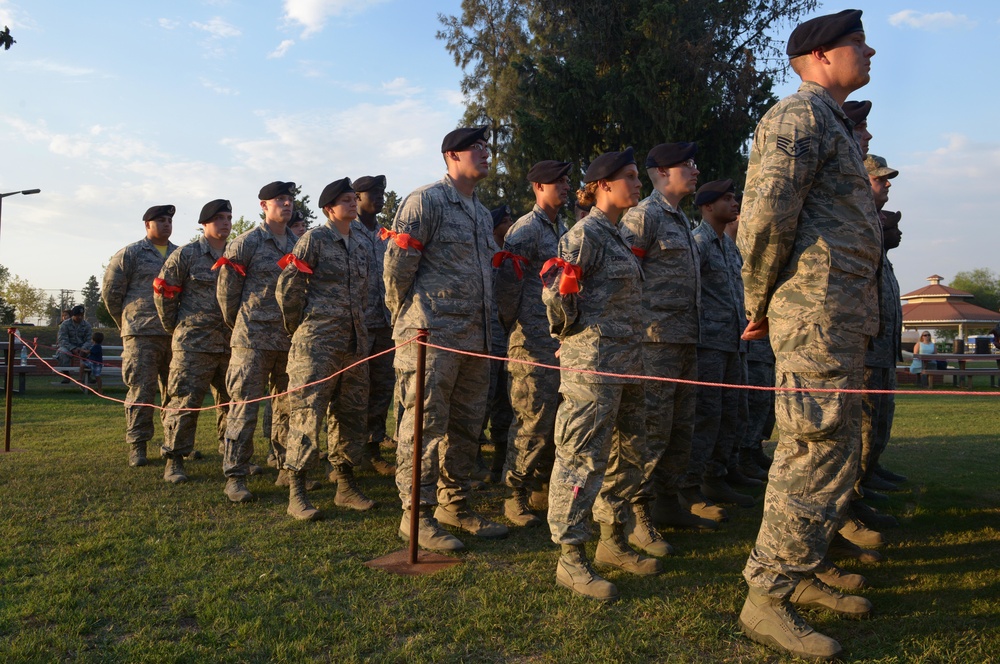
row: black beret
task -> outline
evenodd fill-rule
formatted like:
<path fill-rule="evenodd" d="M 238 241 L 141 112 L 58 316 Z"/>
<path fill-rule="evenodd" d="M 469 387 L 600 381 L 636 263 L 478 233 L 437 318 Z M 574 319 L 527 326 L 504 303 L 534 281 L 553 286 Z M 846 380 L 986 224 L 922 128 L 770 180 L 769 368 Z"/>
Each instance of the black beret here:
<path fill-rule="evenodd" d="M 608 178 L 622 168 L 630 164 L 635 164 L 634 151 L 631 146 L 620 152 L 607 152 L 599 156 L 591 162 L 585 173 L 584 182 L 588 183 Z"/>
<path fill-rule="evenodd" d="M 527 180 L 533 183 L 550 184 L 555 182 L 567 175 L 572 165 L 571 163 L 552 160 L 545 160 L 537 163 L 532 166 L 527 175 Z"/>
<path fill-rule="evenodd" d="M 505 218 L 511 215 L 511 209 L 509 205 L 503 205 L 493 209 L 490 212 L 492 217 L 494 229 L 502 223 Z"/>
<path fill-rule="evenodd" d="M 143 215 L 143 221 L 149 221 L 161 216 L 173 217 L 176 210 L 174 205 L 157 205 L 149 208 Z"/>
<path fill-rule="evenodd" d="M 697 147 L 696 143 L 684 142 L 678 142 L 676 143 L 665 143 L 658 145 L 651 149 L 647 155 L 645 162 L 645 168 L 670 167 L 682 163 L 696 155 Z"/>
<path fill-rule="evenodd" d="M 270 200 L 282 195 L 294 196 L 295 182 L 286 182 L 276 181 L 268 184 L 261 188 L 258 195 L 260 200 Z"/>
<path fill-rule="evenodd" d="M 305 219 L 303 213 L 299 210 L 294 210 L 290 219 L 287 225 L 292 225 L 299 222 L 304 223 Z"/>
<path fill-rule="evenodd" d="M 85 313 L 85 307 L 82 305 L 76 305 L 70 310 L 71 316 L 82 315 Z"/>
<path fill-rule="evenodd" d="M 901 219 L 901 211 L 894 212 L 890 211 L 882 210 L 881 213 L 885 217 L 885 221 L 883 225 L 887 224 L 892 225 L 898 225 Z"/>
<path fill-rule="evenodd" d="M 355 191 L 352 187 L 351 179 L 345 177 L 330 183 L 323 190 L 318 200 L 318 205 L 322 208 L 332 205 L 342 194 Z"/>
<path fill-rule="evenodd" d="M 198 222 L 199 223 L 203 224 L 209 221 L 217 214 L 221 212 L 232 212 L 232 207 L 230 201 L 223 199 L 216 199 L 208 203 L 202 208 Z"/>
<path fill-rule="evenodd" d="M 376 176 L 363 176 L 357 179 L 353 183 L 353 190 L 358 193 L 369 191 L 375 189 L 385 189 L 387 185 L 386 175 L 378 175 Z"/>
<path fill-rule="evenodd" d="M 842 108 L 849 119 L 856 125 L 865 122 L 869 114 L 872 107 L 872 102 L 867 100 L 861 101 L 852 101 L 846 101 Z"/>
<path fill-rule="evenodd" d="M 835 14 L 820 16 L 809 20 L 797 26 L 790 35 L 786 48 L 786 54 L 791 57 L 801 56 L 809 53 L 813 50 L 835 42 L 843 36 L 864 30 L 861 18 L 863 11 L 848 9 Z"/>
<path fill-rule="evenodd" d="M 731 192 L 735 192 L 734 182 L 730 179 L 712 181 L 704 184 L 697 190 L 695 198 L 695 205 L 699 206 L 713 203 L 727 193 Z"/>
<path fill-rule="evenodd" d="M 443 140 L 441 151 L 442 153 L 454 151 L 463 151 L 473 144 L 480 140 L 487 140 L 489 135 L 489 126 L 481 126 L 483 127 L 461 128 L 454 130 L 446 135 Z"/>

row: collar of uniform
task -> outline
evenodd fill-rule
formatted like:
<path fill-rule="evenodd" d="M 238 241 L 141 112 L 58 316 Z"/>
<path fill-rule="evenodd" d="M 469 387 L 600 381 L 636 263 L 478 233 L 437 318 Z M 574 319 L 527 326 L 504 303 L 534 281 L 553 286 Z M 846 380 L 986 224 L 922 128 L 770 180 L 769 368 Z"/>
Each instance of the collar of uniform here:
<path fill-rule="evenodd" d="M 817 83 L 810 81 L 803 81 L 799 88 L 799 92 L 808 92 L 815 95 L 831 108 L 835 115 L 836 115 L 850 127 L 854 127 L 854 123 L 849 119 L 841 106 L 836 103 L 836 102 L 825 88 Z"/>
<path fill-rule="evenodd" d="M 446 194 L 450 202 L 460 204 L 462 199 L 461 195 L 458 191 L 453 179 L 446 173 L 442 181 L 446 186 L 445 188 Z M 478 203 L 478 199 L 474 190 L 472 194 L 472 200 Z"/>
<path fill-rule="evenodd" d="M 545 211 L 536 203 L 533 207 L 532 211 L 537 218 L 548 227 L 555 229 L 558 227 L 558 218 L 554 221 L 550 220 Z"/>
<path fill-rule="evenodd" d="M 663 208 L 664 210 L 673 215 L 679 215 L 683 216 L 683 213 L 669 203 L 659 190 L 654 189 L 650 196 L 650 198 Z"/>
<path fill-rule="evenodd" d="M 152 251 L 158 252 L 157 254 L 162 256 L 157 248 L 148 237 L 143 237 L 142 241 L 145 247 Z M 168 256 L 172 247 L 168 240 L 167 249 Z"/>
<path fill-rule="evenodd" d="M 208 255 L 217 260 L 219 258 L 224 254 L 225 249 L 219 250 L 217 251 L 212 248 L 204 234 L 198 240 L 200 249 L 204 254 Z"/>

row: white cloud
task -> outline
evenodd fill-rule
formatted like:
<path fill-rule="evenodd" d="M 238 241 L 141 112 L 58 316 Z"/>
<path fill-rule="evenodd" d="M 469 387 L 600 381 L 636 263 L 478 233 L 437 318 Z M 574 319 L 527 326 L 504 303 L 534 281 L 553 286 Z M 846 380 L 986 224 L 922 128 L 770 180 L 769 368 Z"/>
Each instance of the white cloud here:
<path fill-rule="evenodd" d="M 160 152 L 153 147 L 114 128 L 110 129 L 97 124 L 80 133 L 63 133 L 51 131 L 44 121 L 33 123 L 14 117 L 3 117 L 3 121 L 20 132 L 22 136 L 31 142 L 45 144 L 51 153 L 67 158 L 85 158 L 99 164 L 103 158 L 107 160 L 128 160 L 140 157 L 163 156 Z"/>
<path fill-rule="evenodd" d="M 287 39 L 281 42 L 274 50 L 267 55 L 268 59 L 280 58 L 284 56 L 291 46 L 295 45 L 295 40 Z"/>
<path fill-rule="evenodd" d="M 397 77 L 391 81 L 382 83 L 381 88 L 384 93 L 395 96 L 412 96 L 419 93 L 423 90 L 416 86 L 410 85 L 406 79 L 402 77 Z"/>
<path fill-rule="evenodd" d="M 949 29 L 970 29 L 976 26 L 976 22 L 970 19 L 965 14 L 955 14 L 949 11 L 929 13 L 908 9 L 892 14 L 889 18 L 890 24 L 897 27 L 908 27 L 916 29 L 933 31 Z"/>
<path fill-rule="evenodd" d="M 158 23 L 161 28 L 168 30 L 172 30 L 176 28 L 180 25 L 180 22 L 175 20 L 164 18 L 159 18 Z"/>
<path fill-rule="evenodd" d="M 205 77 L 200 78 L 200 82 L 203 87 L 221 95 L 234 96 L 239 95 L 239 91 L 232 88 L 217 84 Z"/>
<path fill-rule="evenodd" d="M 298 24 L 305 27 L 301 37 L 307 37 L 322 30 L 328 18 L 348 14 L 354 14 L 386 0 L 368 0 L 364 3 L 359 3 L 355 0 L 284 0 L 284 19 L 287 24 Z M 361 5 L 362 9 L 357 8 Z"/>
<path fill-rule="evenodd" d="M 193 20 L 191 26 L 209 33 L 213 37 L 219 39 L 237 37 L 242 34 L 240 30 L 220 17 L 215 17 L 204 23 Z"/>
<path fill-rule="evenodd" d="M 77 66 L 55 62 L 45 59 L 21 62 L 18 67 L 27 67 L 50 73 L 73 77 L 77 77 L 95 75 L 99 73 L 97 70 L 90 68 Z"/>
<path fill-rule="evenodd" d="M 0 0 L 0 29 L 4 26 L 9 27 L 12 31 L 16 28 L 32 27 L 32 22 L 25 12 L 16 5 L 5 0 Z"/>

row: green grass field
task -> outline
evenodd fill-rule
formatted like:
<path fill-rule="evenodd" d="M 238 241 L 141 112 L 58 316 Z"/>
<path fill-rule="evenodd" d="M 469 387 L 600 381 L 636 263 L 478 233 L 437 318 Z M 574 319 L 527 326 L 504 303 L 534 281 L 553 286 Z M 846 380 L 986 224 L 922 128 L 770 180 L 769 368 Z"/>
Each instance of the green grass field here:
<path fill-rule="evenodd" d="M 176 487 L 162 481 L 163 464 L 153 448 L 149 467 L 128 469 L 121 407 L 34 377 L 26 394 L 14 397 L 13 446 L 23 451 L 0 457 L 0 661 L 245 662 L 297 661 L 642 662 L 748 662 L 785 660 L 739 635 L 736 620 L 744 595 L 741 571 L 761 517 L 761 507 L 733 511 L 733 520 L 716 534 L 665 533 L 681 553 L 666 561 L 666 573 L 650 580 L 611 572 L 623 597 L 608 607 L 574 597 L 553 584 L 557 551 L 544 529 L 516 530 L 507 541 L 479 542 L 467 535 L 463 564 L 429 577 L 400 577 L 367 568 L 364 562 L 398 549 L 399 500 L 391 479 L 363 474 L 362 485 L 382 506 L 366 516 L 334 508 L 330 486 L 310 494 L 327 515 L 320 523 L 298 523 L 286 516 L 287 491 L 273 486 L 274 472 L 249 480 L 257 502 L 232 506 L 222 494 L 221 460 L 211 435 L 211 414 L 204 414 L 198 444 L 206 459 L 186 463 L 192 481 Z M 879 565 L 845 565 L 866 575 L 875 587 L 865 593 L 877 607 L 873 618 L 851 622 L 820 613 L 805 614 L 815 627 L 842 641 L 848 662 L 987 662 L 1000 660 L 1000 397 L 905 396 L 898 398 L 895 436 L 884 458 L 886 465 L 911 477 L 906 492 L 893 495 L 885 509 L 900 518 Z M 498 519 L 504 492 L 491 486 L 477 495 L 479 508 Z"/>

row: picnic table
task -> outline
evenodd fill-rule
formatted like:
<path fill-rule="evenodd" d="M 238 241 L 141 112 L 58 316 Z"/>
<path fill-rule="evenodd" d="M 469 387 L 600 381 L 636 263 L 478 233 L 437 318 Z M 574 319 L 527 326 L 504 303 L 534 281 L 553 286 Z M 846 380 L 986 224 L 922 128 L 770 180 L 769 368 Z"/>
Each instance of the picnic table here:
<path fill-rule="evenodd" d="M 953 386 L 962 386 L 971 388 L 973 378 L 977 376 L 989 376 L 991 387 L 996 387 L 997 379 L 1000 375 L 1000 355 L 992 354 L 953 354 L 936 353 L 932 354 L 914 354 L 914 357 L 923 361 L 924 368 L 922 372 L 927 378 L 929 387 L 933 388 L 935 376 L 951 376 Z M 982 363 L 988 365 L 969 367 L 969 363 Z M 945 368 L 939 368 L 938 362 L 945 362 Z"/>

